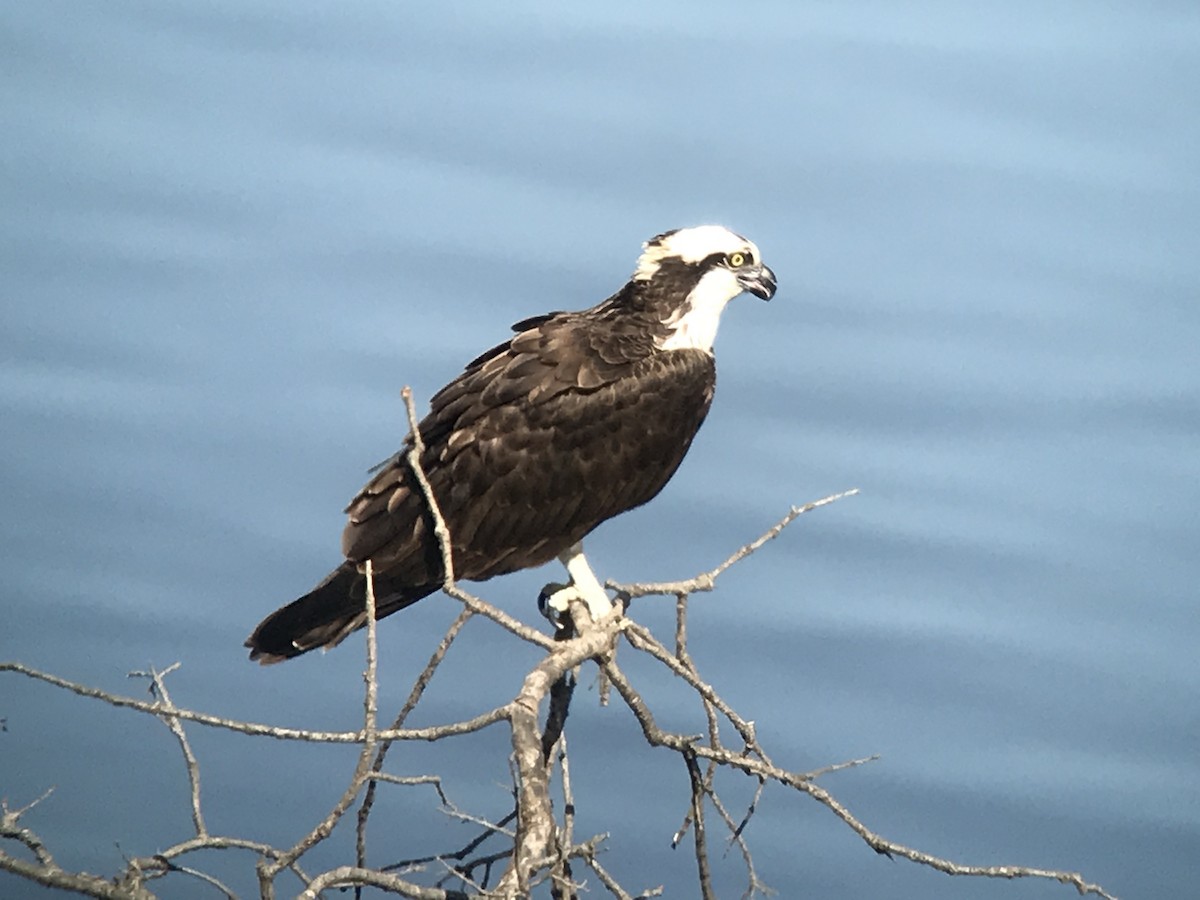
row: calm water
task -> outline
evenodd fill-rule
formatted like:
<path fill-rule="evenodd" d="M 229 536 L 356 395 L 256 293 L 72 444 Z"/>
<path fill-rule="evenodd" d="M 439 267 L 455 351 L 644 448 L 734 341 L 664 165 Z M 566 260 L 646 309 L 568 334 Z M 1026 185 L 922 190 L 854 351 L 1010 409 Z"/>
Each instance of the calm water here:
<path fill-rule="evenodd" d="M 314 727 L 352 727 L 359 713 L 359 647 L 263 671 L 246 662 L 240 642 L 264 613 L 308 588 L 336 562 L 342 504 L 404 434 L 399 387 L 426 397 L 516 320 L 547 309 L 590 306 L 624 282 L 644 238 L 674 226 L 718 220 L 756 239 L 782 285 L 774 303 L 735 302 L 722 324 L 718 402 L 686 465 L 659 501 L 597 532 L 589 552 L 602 575 L 632 580 L 693 575 L 763 529 L 793 504 L 857 485 L 863 494 L 806 518 L 693 605 L 692 649 L 704 674 L 750 719 L 779 763 L 802 770 L 878 752 L 882 761 L 826 781 L 867 824 L 893 839 L 972 864 L 1009 863 L 1076 869 L 1124 898 L 1195 896 L 1200 852 L 1200 624 L 1195 595 L 1200 492 L 1200 15 L 1193 4 L 733 4 L 426 6 L 385 3 L 335 7 L 254 0 L 186 10 L 150 2 L 9 4 L 0 36 L 0 272 L 1 655 L 116 691 L 137 692 L 126 671 L 178 661 L 176 702 L 225 715 Z M 66 865 L 107 873 L 188 833 L 184 780 L 169 734 L 159 725 L 8 676 L 0 680 L 0 793 L 19 805 L 55 784 L 57 792 L 27 819 Z M 615 832 L 605 864 L 634 891 L 665 882 L 672 897 L 695 893 L 688 853 L 667 848 L 683 814 L 685 772 L 668 754 L 645 750 L 629 715 L 581 693 L 571 722 L 581 833 Z M 762 878 L 786 897 L 1067 898 L 1067 886 L 956 880 L 876 856 L 821 808 L 775 789 L 748 830 Z M 350 754 L 195 731 L 212 829 L 289 843 L 333 801 L 350 770 Z M 422 723 L 465 717 L 510 697 L 533 657 L 479 624 L 430 692 Z M 506 806 L 503 733 L 444 748 L 405 748 L 393 771 L 454 773 L 446 788 L 461 805 L 498 818 Z M 385 710 L 395 709 L 455 609 L 433 598 L 383 626 Z M 466 841 L 415 791 L 380 812 L 375 861 Z M 624 655 L 666 725 L 701 730 L 677 686 Z M 528 619 L 549 569 L 489 583 L 484 595 Z M 197 860 L 243 892 L 254 891 L 250 857 Z M 642 601 L 633 615 L 669 635 L 668 604 Z M 736 853 L 717 864 L 723 897 L 741 893 Z M 342 834 L 314 866 L 344 860 L 351 839 Z M 175 880 L 170 896 L 214 896 L 197 883 Z M 4 896 L 35 895 L 31 887 L 0 877 Z M 731 780 L 729 801 L 746 803 L 750 786 Z"/>

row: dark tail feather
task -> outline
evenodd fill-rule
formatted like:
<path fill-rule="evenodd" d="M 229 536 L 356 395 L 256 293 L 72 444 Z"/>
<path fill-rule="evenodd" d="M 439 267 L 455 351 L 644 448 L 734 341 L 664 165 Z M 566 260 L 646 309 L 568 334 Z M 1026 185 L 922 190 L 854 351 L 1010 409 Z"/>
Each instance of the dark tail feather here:
<path fill-rule="evenodd" d="M 365 626 L 365 579 L 353 563 L 345 562 L 309 593 L 272 613 L 259 624 L 244 645 L 251 649 L 250 658 L 266 665 L 292 658 L 313 649 L 334 647 L 354 631 Z M 375 587 L 378 619 L 397 611 L 438 590 L 440 586 L 413 588 L 396 591 L 384 577 L 375 576 Z"/>

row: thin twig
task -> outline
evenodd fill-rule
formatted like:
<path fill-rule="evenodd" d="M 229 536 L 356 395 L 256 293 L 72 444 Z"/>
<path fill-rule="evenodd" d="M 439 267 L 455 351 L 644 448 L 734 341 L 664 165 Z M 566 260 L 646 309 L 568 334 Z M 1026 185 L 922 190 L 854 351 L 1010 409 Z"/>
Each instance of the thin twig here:
<path fill-rule="evenodd" d="M 694 737 L 666 732 L 658 728 L 646 704 L 611 658 L 604 663 L 614 687 L 638 720 L 647 739 L 653 746 L 667 747 L 681 753 L 690 752 L 701 758 L 712 759 L 753 775 L 758 775 L 807 794 L 831 811 L 877 853 L 893 857 L 901 857 L 951 875 L 1003 878 L 1029 877 L 1050 879 L 1074 886 L 1082 894 L 1093 894 L 1107 900 L 1117 900 L 1099 885 L 1088 882 L 1078 873 L 1033 867 L 1003 865 L 995 866 L 975 866 L 959 864 L 884 838 L 868 828 L 829 792 L 801 774 L 787 771 L 753 756 L 705 747 L 697 743 Z"/>
<path fill-rule="evenodd" d="M 469 609 L 463 609 L 444 635 L 425 667 L 416 680 L 405 703 L 393 721 L 390 730 L 394 731 L 400 729 L 419 702 L 437 670 L 457 636 L 473 614 Z M 361 868 L 366 866 L 366 834 L 368 821 L 374 804 L 377 783 L 381 778 L 384 762 L 394 742 L 390 738 L 381 741 L 372 766 L 372 781 L 368 784 L 358 811 L 356 825 L 356 865 Z M 439 780 L 437 789 L 443 804 L 447 802 Z"/>
<path fill-rule="evenodd" d="M 456 860 L 461 862 L 474 852 L 491 837 L 498 835 L 512 839 L 516 833 L 506 826 L 516 818 L 516 810 L 512 811 L 495 823 L 460 811 L 450 803 L 441 811 L 447 815 L 463 821 L 479 824 L 483 830 L 464 846 L 455 851 L 402 860 L 380 867 L 380 871 L 391 872 L 408 870 L 441 860 Z M 469 871 L 484 863 L 477 859 L 463 863 L 459 868 Z M 511 851 L 507 851 L 485 858 L 484 862 L 509 857 Z"/>
<path fill-rule="evenodd" d="M 18 825 L 21 817 L 45 800 L 55 791 L 51 786 L 38 797 L 23 807 L 13 810 L 8 809 L 7 800 L 0 798 L 0 837 L 17 840 L 33 853 L 39 865 L 49 869 L 58 869 L 57 863 L 48 848 L 33 831 Z"/>
<path fill-rule="evenodd" d="M 180 666 L 180 662 L 176 662 L 160 672 L 152 667 L 147 671 L 129 672 L 130 677 L 145 677 L 151 680 L 152 693 L 159 698 L 166 711 L 157 716 L 168 728 L 179 743 L 184 760 L 189 783 L 192 820 L 196 835 L 202 838 L 207 837 L 208 833 L 201 806 L 200 767 L 178 716 L 171 714 L 176 708 L 171 699 L 165 681 L 167 675 L 177 670 Z"/>
<path fill-rule="evenodd" d="M 410 446 L 404 457 L 420 489 L 433 523 L 433 530 L 437 539 L 443 568 L 443 591 L 477 614 L 485 616 L 519 637 L 544 649 L 550 649 L 553 645 L 552 639 L 460 588 L 455 577 L 452 537 L 432 487 L 425 472 L 421 461 L 425 448 L 420 430 L 411 388 L 406 385 L 401 391 L 410 428 L 409 437 Z"/>
<path fill-rule="evenodd" d="M 364 674 L 364 740 L 350 783 L 331 811 L 295 845 L 276 859 L 261 862 L 259 868 L 259 880 L 265 891 L 280 871 L 289 866 L 316 845 L 327 838 L 352 804 L 370 775 L 372 759 L 377 749 L 377 623 L 372 564 L 369 559 L 363 564 L 366 581 L 365 603 L 366 621 L 366 670 Z"/>
<path fill-rule="evenodd" d="M 425 449 L 417 417 L 412 391 L 409 386 L 404 386 L 401 392 L 407 415 L 410 428 L 409 436 L 410 446 L 406 456 L 410 469 L 420 488 L 434 525 L 434 533 L 438 541 L 443 569 L 443 589 L 449 592 L 455 587 L 455 581 L 452 538 L 441 511 L 440 506 L 424 470 L 421 458 Z"/>
<path fill-rule="evenodd" d="M 859 489 L 853 488 L 791 509 L 781 520 L 757 538 L 742 547 L 713 569 L 686 580 L 667 582 L 625 584 L 613 581 L 606 582 L 606 586 L 631 599 L 644 596 L 655 595 L 673 596 L 682 593 L 705 592 L 714 590 L 717 578 L 729 568 L 749 556 L 766 543 L 775 538 L 789 525 L 801 515 L 858 493 Z"/>
<path fill-rule="evenodd" d="M 322 891 L 338 887 L 363 886 L 374 886 L 416 900 L 470 900 L 470 895 L 457 891 L 426 887 L 404 880 L 398 876 L 371 869 L 348 866 L 341 866 L 323 873 L 316 877 L 299 896 L 300 900 L 316 900 Z"/>
<path fill-rule="evenodd" d="M 691 815 L 693 824 L 692 828 L 697 871 L 702 897 L 706 900 L 715 900 L 707 847 L 707 838 L 704 814 L 704 780 L 694 753 L 685 751 L 681 754 L 688 772 L 691 791 L 692 810 Z"/>
<path fill-rule="evenodd" d="M 697 674 L 674 657 L 653 635 L 649 630 L 635 623 L 630 623 L 624 630 L 625 637 L 634 648 L 649 654 L 669 668 L 672 672 L 692 686 L 703 699 L 711 703 L 734 727 L 748 748 L 766 759 L 765 753 L 758 744 L 753 722 L 742 717 L 718 695 L 712 686 L 702 681 Z"/>
<path fill-rule="evenodd" d="M 814 780 L 824 775 L 849 769 L 875 762 L 881 759 L 880 754 L 874 754 L 869 756 L 828 765 L 805 773 L 801 776 L 806 780 Z"/>
<path fill-rule="evenodd" d="M 69 691 L 80 696 L 100 700 L 118 708 L 125 708 L 157 716 L 165 712 L 176 718 L 247 735 L 314 743 L 355 744 L 365 743 L 364 731 L 337 732 L 301 729 L 246 722 L 197 712 L 183 708 L 168 710 L 159 702 L 148 702 L 108 692 L 70 681 L 16 662 L 0 662 L 0 672 L 13 672 Z M 432 742 L 447 737 L 476 732 L 505 718 L 505 707 L 499 707 L 467 720 L 429 728 L 380 730 L 376 735 L 377 740 L 418 741 Z"/>

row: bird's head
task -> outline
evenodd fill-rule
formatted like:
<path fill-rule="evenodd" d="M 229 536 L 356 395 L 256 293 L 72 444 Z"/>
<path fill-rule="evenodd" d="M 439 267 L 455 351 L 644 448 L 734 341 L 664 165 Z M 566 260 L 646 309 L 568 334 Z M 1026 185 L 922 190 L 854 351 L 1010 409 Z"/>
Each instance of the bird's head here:
<path fill-rule="evenodd" d="M 762 261 L 758 248 L 753 242 L 721 226 L 706 225 L 665 232 L 646 242 L 633 275 L 633 282 L 641 287 L 641 293 L 659 313 L 668 331 L 658 342 L 660 349 L 692 348 L 711 351 L 721 313 L 728 302 L 745 291 L 765 300 L 771 299 L 776 289 L 776 276 Z"/>

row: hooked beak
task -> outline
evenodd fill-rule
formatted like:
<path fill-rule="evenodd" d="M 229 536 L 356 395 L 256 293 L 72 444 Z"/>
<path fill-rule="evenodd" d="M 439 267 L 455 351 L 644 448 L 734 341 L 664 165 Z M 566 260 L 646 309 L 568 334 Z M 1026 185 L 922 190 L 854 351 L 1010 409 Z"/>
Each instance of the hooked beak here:
<path fill-rule="evenodd" d="M 753 266 L 737 273 L 737 280 L 743 290 L 756 296 L 765 301 L 769 301 L 775 293 L 777 286 L 776 278 L 772 270 L 765 265 Z"/>

